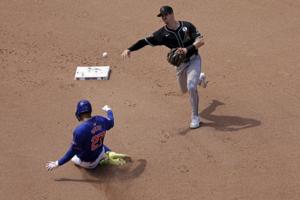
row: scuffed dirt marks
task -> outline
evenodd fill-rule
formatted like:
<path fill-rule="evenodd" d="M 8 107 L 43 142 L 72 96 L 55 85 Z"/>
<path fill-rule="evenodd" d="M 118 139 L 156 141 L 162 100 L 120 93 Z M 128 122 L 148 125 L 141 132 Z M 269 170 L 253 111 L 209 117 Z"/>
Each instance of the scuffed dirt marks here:
<path fill-rule="evenodd" d="M 125 200 L 134 200 L 134 194 L 127 192 L 132 186 L 135 180 L 141 176 L 146 169 L 147 161 L 143 159 L 139 159 L 135 160 L 135 159 L 128 158 L 126 164 L 122 166 L 111 166 L 113 165 L 98 166 L 96 169 L 90 170 L 83 169 L 78 167 L 82 174 L 82 179 L 64 178 L 60 178 L 55 181 L 62 182 L 74 182 L 91 184 L 95 188 L 100 191 L 104 191 L 105 195 L 108 200 L 116 200 L 120 199 Z"/>
<path fill-rule="evenodd" d="M 147 161 L 143 159 L 137 160 L 128 160 L 124 166 L 109 166 L 99 167 L 93 171 L 83 173 L 83 177 L 90 178 L 94 180 L 99 180 L 99 182 L 93 182 L 93 186 L 100 190 L 104 190 L 105 193 L 108 200 L 113 200 L 122 199 L 127 200 L 131 199 L 134 200 L 134 194 L 128 192 L 133 183 L 135 179 L 142 175 L 142 174 L 146 168 Z"/>

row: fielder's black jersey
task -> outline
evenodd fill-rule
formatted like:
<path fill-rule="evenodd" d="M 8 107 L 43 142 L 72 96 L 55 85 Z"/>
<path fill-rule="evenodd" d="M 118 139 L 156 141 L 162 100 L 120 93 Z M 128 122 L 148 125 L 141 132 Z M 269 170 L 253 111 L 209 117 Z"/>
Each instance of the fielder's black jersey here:
<path fill-rule="evenodd" d="M 184 21 L 179 21 L 179 27 L 175 30 L 169 29 L 166 25 L 155 32 L 154 32 L 152 36 L 148 37 L 145 39 L 148 44 L 152 46 L 163 45 L 169 48 L 187 47 L 193 44 L 194 43 L 196 38 L 201 36 L 200 32 L 198 32 L 196 28 L 192 23 Z"/>
<path fill-rule="evenodd" d="M 202 37 L 202 35 L 196 28 L 192 23 L 184 21 L 179 21 L 179 27 L 175 30 L 170 29 L 166 26 L 164 26 L 155 32 L 149 37 L 140 40 L 130 47 L 128 49 L 131 51 L 135 51 L 147 45 L 154 46 L 164 45 L 165 46 L 171 49 L 174 48 L 183 47 L 187 47 L 193 44 L 194 43 L 196 38 L 198 37 Z M 198 54 L 198 50 L 196 49 L 188 54 L 187 57 L 189 57 L 195 54 Z"/>

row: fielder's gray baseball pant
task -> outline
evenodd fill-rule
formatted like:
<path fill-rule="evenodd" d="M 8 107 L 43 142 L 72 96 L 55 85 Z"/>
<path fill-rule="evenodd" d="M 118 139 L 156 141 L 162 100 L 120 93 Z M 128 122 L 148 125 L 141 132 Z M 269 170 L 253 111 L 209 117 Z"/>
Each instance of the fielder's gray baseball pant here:
<path fill-rule="evenodd" d="M 193 55 L 187 63 L 184 63 L 177 67 L 177 77 L 182 94 L 183 93 L 189 92 L 189 97 L 192 109 L 192 115 L 194 116 L 198 116 L 199 97 L 198 93 L 197 88 L 199 82 L 199 78 L 201 71 L 201 59 L 200 55 Z"/>

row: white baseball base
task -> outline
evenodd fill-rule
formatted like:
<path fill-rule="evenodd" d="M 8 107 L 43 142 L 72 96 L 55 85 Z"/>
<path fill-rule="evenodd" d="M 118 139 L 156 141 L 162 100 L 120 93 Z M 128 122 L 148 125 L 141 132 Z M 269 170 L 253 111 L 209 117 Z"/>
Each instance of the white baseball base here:
<path fill-rule="evenodd" d="M 75 76 L 75 80 L 107 80 L 109 79 L 110 71 L 111 71 L 109 66 L 78 66 L 76 70 Z"/>

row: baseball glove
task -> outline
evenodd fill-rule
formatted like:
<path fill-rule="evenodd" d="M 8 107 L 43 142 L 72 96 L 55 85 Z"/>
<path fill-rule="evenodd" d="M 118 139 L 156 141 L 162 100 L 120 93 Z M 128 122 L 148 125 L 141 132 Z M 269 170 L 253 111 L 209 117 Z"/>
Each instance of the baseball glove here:
<path fill-rule="evenodd" d="M 178 67 L 181 63 L 183 63 L 186 58 L 186 55 L 184 54 L 176 53 L 177 48 L 172 48 L 174 49 L 171 49 L 169 53 L 167 55 L 167 61 L 171 64 Z"/>

